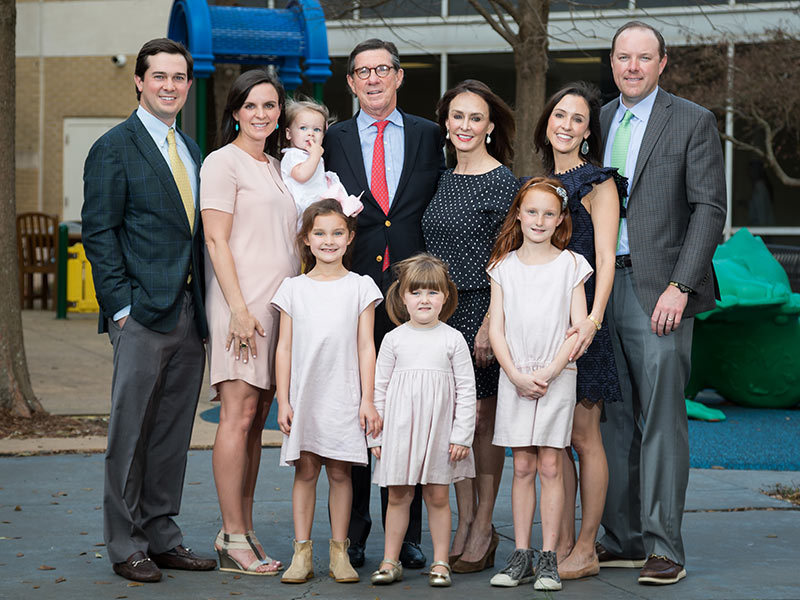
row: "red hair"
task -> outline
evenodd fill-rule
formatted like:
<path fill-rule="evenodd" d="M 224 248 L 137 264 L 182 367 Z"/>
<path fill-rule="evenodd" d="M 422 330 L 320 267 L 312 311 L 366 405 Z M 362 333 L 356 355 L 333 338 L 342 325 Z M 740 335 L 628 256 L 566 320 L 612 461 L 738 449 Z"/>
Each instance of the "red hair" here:
<path fill-rule="evenodd" d="M 512 251 L 519 249 L 522 245 L 523 237 L 518 217 L 521 205 L 526 195 L 534 189 L 550 194 L 556 200 L 564 219 L 557 227 L 551 239 L 551 244 L 561 250 L 565 249 L 571 239 L 572 225 L 569 210 L 557 192 L 556 188 L 564 189 L 559 179 L 540 177 L 528 179 L 518 192 L 501 227 L 486 269 L 491 269 L 497 265 Z"/>

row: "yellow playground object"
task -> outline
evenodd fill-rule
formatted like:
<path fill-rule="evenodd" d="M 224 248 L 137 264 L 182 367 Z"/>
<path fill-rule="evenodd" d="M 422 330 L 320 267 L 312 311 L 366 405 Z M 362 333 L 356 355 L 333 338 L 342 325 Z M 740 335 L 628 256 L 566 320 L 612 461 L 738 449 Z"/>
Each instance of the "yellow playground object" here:
<path fill-rule="evenodd" d="M 68 312 L 91 313 L 97 313 L 99 309 L 95 293 L 90 264 L 86 257 L 83 245 L 78 243 L 68 247 L 67 262 L 67 275 L 66 296 Z"/>

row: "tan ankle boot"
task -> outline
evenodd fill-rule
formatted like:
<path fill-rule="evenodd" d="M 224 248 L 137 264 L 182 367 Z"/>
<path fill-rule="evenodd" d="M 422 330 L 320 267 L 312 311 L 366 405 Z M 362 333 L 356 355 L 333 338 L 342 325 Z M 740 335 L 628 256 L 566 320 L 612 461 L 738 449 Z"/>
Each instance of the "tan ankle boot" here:
<path fill-rule="evenodd" d="M 330 538 L 329 549 L 330 562 L 329 571 L 330 577 L 334 578 L 336 582 L 343 583 L 351 583 L 359 581 L 359 575 L 351 565 L 347 551 L 350 544 L 349 538 L 343 541 L 337 541 Z"/>
<path fill-rule="evenodd" d="M 281 583 L 304 583 L 314 577 L 312 557 L 312 541 L 298 542 L 294 539 L 293 544 L 294 552 L 290 566 L 284 573 L 281 579 Z"/>

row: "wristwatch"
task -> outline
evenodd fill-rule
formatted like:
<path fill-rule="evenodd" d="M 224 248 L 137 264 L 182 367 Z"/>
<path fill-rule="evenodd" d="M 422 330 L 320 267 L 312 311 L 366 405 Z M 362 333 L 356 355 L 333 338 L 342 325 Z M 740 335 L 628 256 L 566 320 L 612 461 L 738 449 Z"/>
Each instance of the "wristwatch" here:
<path fill-rule="evenodd" d="M 683 293 L 689 294 L 694 292 L 693 291 L 690 287 L 674 281 L 670 281 L 668 284 L 677 288 Z"/>

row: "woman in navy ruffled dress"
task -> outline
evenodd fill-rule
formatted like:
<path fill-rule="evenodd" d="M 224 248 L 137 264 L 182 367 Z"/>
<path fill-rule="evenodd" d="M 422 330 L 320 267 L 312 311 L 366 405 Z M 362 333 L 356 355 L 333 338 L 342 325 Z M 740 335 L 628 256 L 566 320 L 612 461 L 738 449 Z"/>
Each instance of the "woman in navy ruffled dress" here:
<path fill-rule="evenodd" d="M 585 284 L 589 313 L 587 319 L 574 325 L 570 332 L 577 331 L 580 337 L 572 358 L 577 358 L 578 375 L 577 398 L 571 442 L 579 457 L 582 522 L 579 537 L 575 540 L 574 512 L 577 481 L 571 452 L 567 448 L 570 468 L 564 468 L 567 504 L 559 541 L 558 562 L 561 579 L 575 579 L 599 573 L 599 565 L 595 550 L 595 541 L 603 512 L 608 482 L 608 469 L 600 432 L 600 423 L 604 403 L 622 400 L 610 336 L 603 323 L 605 310 L 614 281 L 615 257 L 620 215 L 620 198 L 625 189 L 625 180 L 618 175 L 616 169 L 603 167 L 603 147 L 599 122 L 600 99 L 598 90 L 589 84 L 573 83 L 561 89 L 549 99 L 537 124 L 534 141 L 547 173 L 561 180 L 568 194 L 573 230 L 568 248 L 584 256 L 596 272 Z"/>

